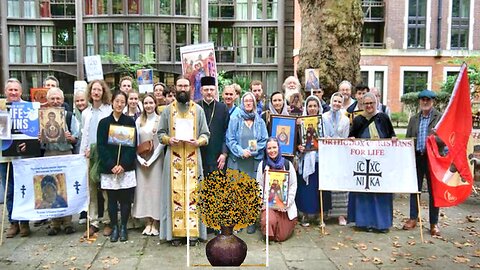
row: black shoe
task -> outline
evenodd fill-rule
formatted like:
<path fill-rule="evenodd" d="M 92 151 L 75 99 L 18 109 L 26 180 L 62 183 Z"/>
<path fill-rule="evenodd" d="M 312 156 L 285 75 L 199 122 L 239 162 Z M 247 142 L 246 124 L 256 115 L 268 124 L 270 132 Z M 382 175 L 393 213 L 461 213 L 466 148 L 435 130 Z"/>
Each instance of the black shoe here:
<path fill-rule="evenodd" d="M 249 225 L 247 228 L 247 234 L 254 234 L 256 231 L 256 227 L 254 223 L 253 225 Z"/>
<path fill-rule="evenodd" d="M 43 220 L 35 221 L 33 224 L 34 227 L 38 227 L 48 223 L 48 220 L 46 219 Z"/>
<path fill-rule="evenodd" d="M 69 226 L 65 227 L 65 233 L 68 234 L 72 234 L 76 231 L 75 230 L 72 226 Z"/>
<path fill-rule="evenodd" d="M 198 239 L 190 239 L 189 242 L 189 246 L 193 247 L 198 245 L 199 242 Z"/>
<path fill-rule="evenodd" d="M 121 225 L 120 228 L 120 241 L 123 242 L 127 241 L 128 240 L 127 229 L 126 223 L 125 225 Z"/>
<path fill-rule="evenodd" d="M 119 238 L 119 234 L 118 227 L 119 226 L 116 225 L 112 226 L 112 232 L 110 236 L 110 242 L 117 242 Z"/>
<path fill-rule="evenodd" d="M 52 236 L 54 236 L 58 234 L 60 230 L 60 228 L 51 227 L 49 230 L 48 228 L 47 235 Z"/>
<path fill-rule="evenodd" d="M 182 241 L 178 239 L 175 239 L 171 241 L 171 245 L 177 247 L 182 245 Z"/>

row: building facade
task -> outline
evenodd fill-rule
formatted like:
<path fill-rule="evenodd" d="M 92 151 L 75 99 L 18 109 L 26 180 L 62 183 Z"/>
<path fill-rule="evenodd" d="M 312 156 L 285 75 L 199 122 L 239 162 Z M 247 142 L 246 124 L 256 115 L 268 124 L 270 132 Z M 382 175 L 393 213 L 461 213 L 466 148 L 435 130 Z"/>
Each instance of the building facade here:
<path fill-rule="evenodd" d="M 364 13 L 364 23 L 362 35 L 360 64 L 361 68 L 362 83 L 371 87 L 374 86 L 382 90 L 382 102 L 390 106 L 394 112 L 402 111 L 401 96 L 405 93 L 428 89 L 439 90 L 448 75 L 454 75 L 458 72 L 460 65 L 451 62 L 455 59 L 459 60 L 473 56 L 480 57 L 480 0 L 390 0 L 386 1 L 378 0 L 361 0 Z M 298 52 L 300 47 L 301 23 L 300 8 L 297 1 L 295 7 L 295 47 L 294 52 Z"/>
<path fill-rule="evenodd" d="M 59 79 L 61 88 L 71 97 L 74 81 L 85 79 L 83 56 L 102 55 L 111 52 L 127 55 L 135 62 L 140 60 L 141 54 L 154 53 L 156 61 L 153 65 L 155 80 L 165 82 L 169 85 L 173 85 L 174 78 L 181 73 L 181 65 L 179 48 L 186 45 L 208 42 L 213 42 L 216 50 L 217 68 L 231 76 L 239 76 L 263 81 L 268 93 L 279 89 L 284 77 L 293 74 L 293 22 L 294 0 L 95 0 L 5 0 L 7 4 L 0 9 L 0 60 L 3 68 L 0 74 L 1 88 L 8 77 L 15 77 L 22 80 L 25 98 L 30 87 L 40 87 L 44 78 L 48 75 L 54 75 Z M 105 80 L 113 87 L 116 82 L 113 78 L 118 77 L 113 66 L 104 62 Z"/>

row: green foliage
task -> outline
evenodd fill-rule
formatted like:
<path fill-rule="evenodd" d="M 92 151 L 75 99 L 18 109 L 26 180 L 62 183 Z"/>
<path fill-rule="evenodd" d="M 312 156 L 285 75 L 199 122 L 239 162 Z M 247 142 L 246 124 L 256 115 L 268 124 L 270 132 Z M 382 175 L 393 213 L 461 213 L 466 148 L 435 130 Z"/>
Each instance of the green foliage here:
<path fill-rule="evenodd" d="M 451 64 L 455 64 L 460 65 L 464 62 L 468 64 L 468 69 L 469 81 L 471 85 L 480 85 L 480 57 L 476 56 L 471 56 L 463 59 L 457 59 L 446 61 L 446 63 Z M 448 76 L 446 81 L 442 83 L 441 87 L 441 91 L 445 92 L 452 93 L 454 88 L 455 82 L 457 76 Z"/>
<path fill-rule="evenodd" d="M 418 108 L 418 96 L 419 92 L 413 92 L 405 94 L 401 97 L 401 101 L 404 105 L 404 111 L 410 114 L 412 113 L 416 113 Z M 436 98 L 435 104 L 434 106 L 440 111 L 444 111 L 446 107 L 448 104 L 451 94 L 443 91 L 439 91 L 441 92 L 436 92 L 437 97 Z"/>
<path fill-rule="evenodd" d="M 451 94 L 453 92 L 454 84 L 455 86 L 456 77 L 458 76 L 448 76 L 446 81 L 441 85 L 441 89 L 439 89 L 443 92 L 446 92 Z"/>
<path fill-rule="evenodd" d="M 408 115 L 406 113 L 402 112 L 395 112 L 391 114 L 391 118 L 392 122 L 394 122 L 396 127 L 399 127 L 399 123 L 404 123 L 408 122 Z"/>
<path fill-rule="evenodd" d="M 239 84 L 242 90 L 241 96 L 246 92 L 248 91 L 249 87 L 250 80 L 246 77 L 237 76 L 233 76 L 225 71 L 221 71 L 217 73 L 218 87 L 219 95 L 221 96 L 223 92 L 224 87 L 228 85 L 230 85 L 234 83 Z"/>
<path fill-rule="evenodd" d="M 115 65 L 114 71 L 120 72 L 121 77 L 127 75 L 133 77 L 135 77 L 137 70 L 142 69 L 153 69 L 152 64 L 154 64 L 156 61 L 154 52 L 150 52 L 145 54 L 140 53 L 139 56 L 140 61 L 136 62 L 132 61 L 130 57 L 126 55 L 122 54 L 118 54 L 113 52 L 108 52 L 100 57 L 102 57 L 102 62 L 106 62 Z"/>

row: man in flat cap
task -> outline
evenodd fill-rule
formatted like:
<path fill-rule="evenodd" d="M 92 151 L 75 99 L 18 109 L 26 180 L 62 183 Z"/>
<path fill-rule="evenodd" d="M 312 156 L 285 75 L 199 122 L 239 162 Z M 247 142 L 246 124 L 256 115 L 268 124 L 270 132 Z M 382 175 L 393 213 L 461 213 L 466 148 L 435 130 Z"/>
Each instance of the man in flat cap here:
<path fill-rule="evenodd" d="M 406 134 L 406 138 L 415 138 L 415 153 L 418 188 L 421 192 L 424 178 L 426 176 L 429 195 L 429 210 L 430 232 L 431 236 L 440 236 L 440 231 L 438 225 L 439 208 L 434 207 L 434 200 L 432 190 L 430 174 L 428 170 L 428 159 L 426 151 L 426 142 L 427 136 L 433 133 L 433 129 L 439 121 L 441 117 L 441 113 L 434 108 L 434 100 L 437 98 L 435 92 L 428 90 L 424 90 L 419 93 L 418 98 L 419 102 L 420 112 L 412 116 L 409 121 Z M 417 226 L 418 214 L 417 194 L 410 194 L 410 219 L 404 224 L 403 229 L 408 230 L 414 229 Z"/>
<path fill-rule="evenodd" d="M 229 111 L 227 107 L 224 103 L 218 102 L 215 98 L 217 94 L 217 89 L 215 77 L 206 76 L 201 79 L 201 86 L 202 100 L 198 101 L 198 103 L 204 110 L 209 130 L 211 135 L 209 140 L 209 144 L 201 147 L 201 152 L 204 176 L 205 178 L 210 173 L 216 170 L 225 170 L 228 150 L 225 141 L 225 136 L 229 121 Z"/>

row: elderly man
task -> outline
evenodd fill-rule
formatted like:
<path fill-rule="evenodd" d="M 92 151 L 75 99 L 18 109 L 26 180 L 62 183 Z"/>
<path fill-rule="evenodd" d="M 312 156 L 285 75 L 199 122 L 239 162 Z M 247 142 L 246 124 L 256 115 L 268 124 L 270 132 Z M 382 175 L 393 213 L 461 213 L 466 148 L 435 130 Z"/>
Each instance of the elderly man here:
<path fill-rule="evenodd" d="M 160 220 L 160 239 L 169 241 L 175 246 L 180 245 L 187 235 L 187 227 L 191 235 L 190 245 L 197 245 L 197 238 L 206 239 L 207 235 L 205 226 L 200 220 L 196 210 L 196 188 L 203 175 L 200 147 L 207 145 L 210 136 L 204 111 L 201 106 L 190 100 L 190 81 L 181 75 L 176 82 L 176 100 L 165 108 L 162 113 L 158 133 L 160 141 L 168 147 L 165 156 L 162 182 Z M 189 201 L 185 198 L 188 192 Z"/>
<path fill-rule="evenodd" d="M 424 90 L 419 93 L 418 97 L 419 101 L 420 113 L 414 115 L 410 118 L 407 129 L 406 136 L 408 138 L 416 138 L 415 143 L 415 152 L 417 176 L 418 188 L 421 192 L 424 177 L 426 177 L 429 195 L 429 210 L 430 232 L 432 236 L 440 236 L 440 231 L 438 225 L 439 208 L 434 207 L 434 200 L 432 190 L 430 174 L 428 170 L 428 159 L 426 151 L 426 142 L 427 136 L 433 133 L 433 129 L 441 118 L 441 113 L 433 107 L 436 94 L 430 90 Z M 408 230 L 414 229 L 416 227 L 418 218 L 418 213 L 417 194 L 410 194 L 410 219 L 404 224 L 403 229 Z"/>
<path fill-rule="evenodd" d="M 204 176 L 206 176 L 210 173 L 216 170 L 224 170 L 228 153 L 227 147 L 225 143 L 225 134 L 228 127 L 229 119 L 229 112 L 227 106 L 224 104 L 215 100 L 217 89 L 215 77 L 206 76 L 206 77 L 201 78 L 201 91 L 203 98 L 198 103 L 204 110 L 208 127 L 211 134 L 208 145 L 201 147 L 202 163 Z"/>
<path fill-rule="evenodd" d="M 47 143 L 43 146 L 45 150 L 44 156 L 52 156 L 69 155 L 73 153 L 73 146 L 77 141 L 79 134 L 79 125 L 72 113 L 67 111 L 66 114 L 66 126 L 67 130 L 64 131 L 64 137 L 66 142 Z M 61 230 L 61 226 L 63 225 L 66 234 L 71 234 L 75 232 L 72 222 L 72 215 L 59 218 L 55 218 L 51 220 L 50 228 L 47 230 L 47 234 L 51 236 L 57 235 Z M 59 88 L 53 87 L 48 90 L 47 95 L 48 106 L 52 108 L 62 108 L 62 104 L 64 103 L 64 98 L 63 91 Z"/>
<path fill-rule="evenodd" d="M 22 221 L 12 220 L 13 201 L 14 193 L 14 180 L 13 166 L 8 164 L 14 159 L 10 157 L 4 157 L 0 156 L 0 170 L 2 181 L 3 186 L 7 188 L 6 200 L 6 204 L 8 212 L 8 218 L 11 226 L 7 229 L 6 236 L 8 238 L 14 238 L 18 233 L 22 237 L 27 237 L 30 233 L 29 221 Z M 14 78 L 12 78 L 7 80 L 5 84 L 4 93 L 6 97 L 6 102 L 24 102 L 21 98 L 22 92 L 22 87 L 21 82 Z M 19 146 L 21 152 L 26 152 L 26 144 L 22 142 Z M 6 185 L 7 169 L 8 165 L 10 168 L 8 178 L 8 186 Z"/>
<path fill-rule="evenodd" d="M 282 86 L 284 92 L 285 99 L 289 104 L 291 96 L 294 94 L 300 94 L 301 86 L 300 81 L 294 76 L 290 76 L 286 78 Z"/>
<path fill-rule="evenodd" d="M 345 80 L 340 83 L 338 87 L 338 92 L 342 95 L 344 100 L 343 105 L 343 109 L 345 109 L 345 110 L 351 106 L 355 101 L 355 100 L 351 98 L 352 90 L 352 84 L 348 81 Z"/>

